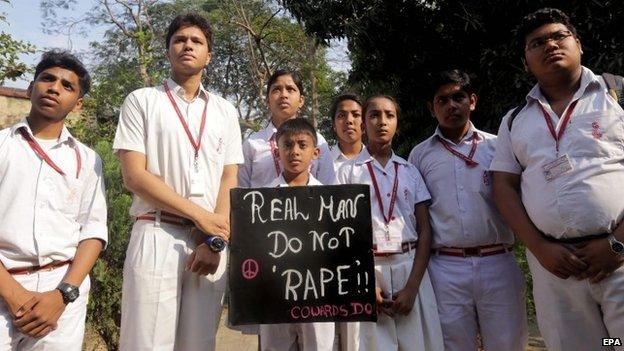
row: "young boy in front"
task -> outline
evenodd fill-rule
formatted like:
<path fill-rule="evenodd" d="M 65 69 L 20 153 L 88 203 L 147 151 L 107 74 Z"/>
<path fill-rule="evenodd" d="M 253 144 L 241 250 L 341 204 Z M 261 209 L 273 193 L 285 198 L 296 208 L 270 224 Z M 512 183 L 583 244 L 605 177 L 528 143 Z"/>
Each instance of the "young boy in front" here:
<path fill-rule="evenodd" d="M 74 138 L 65 126 L 64 120 L 71 111 L 80 107 L 90 85 L 89 74 L 81 62 L 67 51 L 51 51 L 44 53 L 36 68 L 34 78 L 27 91 L 32 106 L 27 117 L 13 126 L 0 132 L 0 350 L 54 350 L 77 351 L 82 349 L 90 281 L 88 275 L 107 240 L 107 216 L 101 159 L 95 152 Z"/>
<path fill-rule="evenodd" d="M 410 154 L 409 161 L 416 166 L 422 175 L 431 195 L 429 210 L 433 235 L 433 251 L 428 268 L 435 293 L 444 339 L 445 350 L 475 350 L 477 346 L 477 335 L 480 331 L 485 350 L 524 350 L 527 342 L 527 329 L 524 302 L 524 281 L 511 249 L 514 239 L 495 207 L 491 194 L 491 182 L 488 169 L 494 155 L 496 136 L 477 130 L 469 119 L 476 106 L 477 97 L 473 90 L 470 78 L 466 73 L 458 70 L 441 72 L 431 80 L 427 104 L 431 113 L 438 120 L 438 127 L 432 136 L 415 147 Z"/>
<path fill-rule="evenodd" d="M 279 156 L 283 169 L 280 175 L 266 187 L 305 186 L 323 185 L 309 173 L 311 162 L 319 157 L 319 149 L 317 145 L 317 135 L 313 126 L 306 119 L 298 118 L 286 121 L 278 128 L 275 139 L 277 143 Z M 260 326 L 261 350 L 274 350 L 331 351 L 334 343 L 334 323 L 330 322 L 320 323 L 265 324 Z"/>

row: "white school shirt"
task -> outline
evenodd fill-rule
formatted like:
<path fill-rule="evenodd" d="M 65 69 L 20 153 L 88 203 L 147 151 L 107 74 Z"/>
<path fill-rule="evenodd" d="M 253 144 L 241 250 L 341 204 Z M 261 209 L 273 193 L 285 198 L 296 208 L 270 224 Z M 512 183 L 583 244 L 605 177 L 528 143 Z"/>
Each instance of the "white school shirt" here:
<path fill-rule="evenodd" d="M 613 231 L 621 220 L 624 210 L 624 111 L 608 93 L 604 80 L 583 66 L 580 85 L 572 100 L 578 102 L 571 116 L 570 122 L 559 142 L 560 155 L 568 154 L 573 169 L 548 182 L 543 173 L 542 166 L 556 159 L 555 141 L 550 133 L 539 105 L 540 104 L 547 110 L 558 132 L 561 121 L 553 111 L 537 85 L 526 96 L 527 103 L 513 122 L 511 133 L 508 128 L 509 113 L 503 118 L 499 130 L 496 154 L 490 167 L 492 171 L 506 172 L 520 175 L 522 201 L 530 218 L 540 231 L 554 238 L 576 238 Z"/>
<path fill-rule="evenodd" d="M 443 136 L 438 126 L 433 135 L 413 148 L 408 159 L 420 172 L 432 197 L 429 209 L 433 234 L 433 248 L 446 247 L 470 247 L 494 244 L 513 244 L 514 240 L 512 233 L 504 223 L 494 204 L 492 197 L 491 177 L 488 170 L 495 151 L 496 136 L 476 129 L 470 122 L 470 128 L 465 137 L 457 144 Z M 456 151 L 467 156 L 471 151 L 474 132 L 477 132 L 477 146 L 473 159 L 479 164 L 471 167 L 466 165 L 465 161 L 449 152 L 438 139 L 441 138 L 448 142 Z"/>
<path fill-rule="evenodd" d="M 330 149 L 331 157 L 333 161 L 334 169 L 335 172 L 338 172 L 339 168 L 344 164 L 353 160 L 355 157 L 352 159 L 347 158 L 342 152 L 338 144 L 336 144 Z M 365 148 L 365 147 L 362 143 L 362 148 L 360 152 L 361 153 Z"/>
<path fill-rule="evenodd" d="M 95 238 L 107 243 L 107 212 L 101 159 L 95 152 L 75 139 L 64 126 L 57 143 L 49 149 L 42 147 L 50 158 L 66 175 L 61 175 L 38 156 L 19 132 L 18 128 L 25 127 L 32 137 L 32 132 L 25 119 L 0 132 L 0 260 L 7 269 L 41 266 L 57 261 L 73 260 L 80 241 Z M 78 148 L 81 165 L 79 177 L 76 180 L 77 159 L 74 146 Z"/>
<path fill-rule="evenodd" d="M 244 165 L 239 169 L 238 178 L 240 187 L 252 188 L 265 186 L 281 174 L 282 166 L 278 156 L 277 160 L 281 170 L 278 172 L 275 166 L 275 162 L 271 152 L 270 138 L 278 131 L 271 121 L 269 124 L 262 130 L 252 133 L 243 143 Z M 317 132 L 317 142 L 320 152 L 319 158 L 313 161 L 310 168 L 310 174 L 324 184 L 333 184 L 335 174 L 329 148 L 326 141 L 322 135 Z"/>
<path fill-rule="evenodd" d="M 366 184 L 370 186 L 371 212 L 373 232 L 385 232 L 385 226 L 384 217 L 379 206 L 373 183 L 366 163 L 372 162 L 373 169 L 379 188 L 382 199 L 385 214 L 387 217 L 389 209 L 395 177 L 395 168 L 394 163 L 398 163 L 398 187 L 393 214 L 393 218 L 388 225 L 389 231 L 393 233 L 400 232 L 402 237 L 402 243 L 415 241 L 419 238 L 416 229 L 416 219 L 414 215 L 415 205 L 432 199 L 420 174 L 415 166 L 393 153 L 385 168 L 364 149 L 352 162 L 347 163 L 340 168 L 337 174 L 337 180 L 339 184 Z M 376 245 L 376 239 L 374 234 L 373 241 Z"/>
<path fill-rule="evenodd" d="M 288 187 L 289 185 L 287 181 L 283 178 L 283 172 L 279 177 L 275 178 L 272 182 L 265 186 L 268 187 Z M 310 174 L 309 177 L 307 185 L 309 186 L 313 186 L 324 185 L 320 182 Z"/>
<path fill-rule="evenodd" d="M 206 100 L 208 100 L 205 126 L 198 158 L 205 190 L 203 196 L 190 196 L 190 178 L 194 165 L 194 149 L 162 85 L 135 90 L 127 96 L 121 108 L 120 116 L 113 146 L 114 151 L 129 150 L 139 152 L 146 155 L 148 171 L 158 177 L 178 194 L 210 211 L 215 209 L 224 165 L 242 164 L 241 134 L 236 110 L 233 105 L 224 99 L 207 91 L 201 85 L 199 96 L 189 103 L 182 99 L 185 90 L 171 79 L 167 79 L 167 83 L 178 106 L 189 127 L 194 140 L 198 138 L 201 120 Z M 134 194 L 130 214 L 135 217 L 158 209 Z"/>

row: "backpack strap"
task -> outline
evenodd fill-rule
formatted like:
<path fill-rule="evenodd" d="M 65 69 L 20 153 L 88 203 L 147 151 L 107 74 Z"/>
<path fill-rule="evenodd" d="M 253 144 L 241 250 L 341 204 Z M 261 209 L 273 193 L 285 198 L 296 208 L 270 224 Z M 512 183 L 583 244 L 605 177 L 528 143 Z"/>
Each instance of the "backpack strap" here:
<path fill-rule="evenodd" d="M 527 102 L 525 100 L 521 105 L 517 106 L 512 112 L 508 120 L 508 128 L 510 132 L 513 124 L 513 122 L 514 120 L 521 110 L 526 106 Z"/>
<path fill-rule="evenodd" d="M 608 92 L 618 103 L 624 109 L 624 92 L 623 94 L 624 86 L 624 77 L 616 75 L 609 73 L 603 73 L 602 76 L 607 86 Z"/>

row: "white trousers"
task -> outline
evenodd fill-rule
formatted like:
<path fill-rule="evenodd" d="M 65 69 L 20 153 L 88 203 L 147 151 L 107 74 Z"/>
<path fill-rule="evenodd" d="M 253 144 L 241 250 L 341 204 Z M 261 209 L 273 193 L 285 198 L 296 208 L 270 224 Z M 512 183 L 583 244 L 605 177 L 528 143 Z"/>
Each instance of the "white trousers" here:
<path fill-rule="evenodd" d="M 383 313 L 379 313 L 377 323 L 371 322 L 360 322 L 348 323 L 346 335 L 340 335 L 347 340 L 342 342 L 348 351 L 412 351 L 444 351 L 442 333 L 434 293 L 428 273 L 425 270 L 412 310 L 407 316 L 397 315 L 393 318 Z M 407 283 L 413 264 L 415 249 L 403 254 L 397 254 L 386 257 L 375 257 L 375 266 L 376 284 L 389 296 L 403 289 Z"/>
<path fill-rule="evenodd" d="M 332 351 L 334 345 L 335 323 L 331 322 L 321 322 L 317 323 L 302 323 L 280 324 L 264 324 L 260 325 L 260 329 L 261 351 Z"/>
<path fill-rule="evenodd" d="M 23 351 L 27 350 L 50 351 L 82 351 L 87 306 L 90 283 L 88 275 L 79 288 L 80 294 L 78 299 L 67 305 L 59 319 L 57 329 L 40 339 L 34 339 L 19 332 L 13 325 L 13 319 L 4 302 L 0 300 L 0 351 Z M 14 275 L 13 278 L 27 290 L 41 292 L 47 292 L 55 289 L 65 276 L 69 266 L 68 265 L 48 271 L 23 275 Z"/>
<path fill-rule="evenodd" d="M 512 252 L 484 257 L 457 257 L 442 255 L 432 255 L 428 267 L 436 298 L 444 339 L 445 350 L 450 351 L 477 350 L 477 334 L 480 332 L 485 350 L 525 351 L 527 343 L 527 326 L 525 302 L 525 285 L 523 276 Z"/>
<path fill-rule="evenodd" d="M 216 333 L 221 314 L 226 282 L 225 270 L 227 262 L 226 252 L 222 253 L 218 269 L 214 275 L 202 276 L 184 270 L 185 265 L 195 245 L 190 235 L 190 229 L 168 224 L 145 221 L 139 221 L 134 224 L 124 263 L 123 281 L 120 350 L 125 351 L 157 350 L 204 351 L 214 350 Z"/>
<path fill-rule="evenodd" d="M 549 351 L 588 350 L 624 350 L 624 347 L 612 347 L 602 346 L 601 339 L 609 337 L 618 338 L 624 343 L 624 266 L 615 271 L 607 278 L 596 284 L 590 284 L 587 279 L 579 281 L 572 277 L 564 280 L 557 277 L 546 270 L 527 249 L 527 259 L 533 276 L 533 291 L 539 328 Z"/>

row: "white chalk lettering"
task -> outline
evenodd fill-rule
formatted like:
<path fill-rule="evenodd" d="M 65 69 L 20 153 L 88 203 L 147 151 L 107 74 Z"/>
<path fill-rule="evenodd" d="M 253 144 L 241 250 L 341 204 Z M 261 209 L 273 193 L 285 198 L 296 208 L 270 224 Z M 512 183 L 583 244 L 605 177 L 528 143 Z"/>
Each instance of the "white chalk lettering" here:
<path fill-rule="evenodd" d="M 348 294 L 348 291 L 346 290 L 343 291 L 343 282 L 348 282 L 348 279 L 342 279 L 341 276 L 341 271 L 344 269 L 349 269 L 351 265 L 340 265 L 342 266 L 338 266 L 336 270 L 337 272 L 338 290 L 338 294 L 340 295 L 344 295 Z"/>
<path fill-rule="evenodd" d="M 274 258 L 280 258 L 289 251 L 293 253 L 297 253 L 301 251 L 302 247 L 302 243 L 300 239 L 296 238 L 290 238 L 284 233 L 280 231 L 274 231 L 267 234 L 267 237 L 271 238 L 271 236 L 274 236 L 273 241 L 274 239 L 273 251 L 268 254 Z"/>
<path fill-rule="evenodd" d="M 301 220 L 299 219 L 308 220 L 309 218 L 309 214 L 304 214 L 298 210 L 297 201 L 297 197 L 291 198 L 284 198 L 283 201 L 279 199 L 272 199 L 270 205 L 271 221 L 280 221 L 285 220 L 290 221 Z"/>
<path fill-rule="evenodd" d="M 325 211 L 328 211 L 330 217 L 333 222 L 337 222 L 338 220 L 342 220 L 357 217 L 357 203 L 359 199 L 365 196 L 364 194 L 359 194 L 353 199 L 341 199 L 335 208 L 334 205 L 333 196 L 330 196 L 329 201 L 330 202 L 326 202 L 325 198 L 321 195 L 321 203 L 319 212 L 319 216 L 318 220 L 322 222 L 323 215 Z"/>
<path fill-rule="evenodd" d="M 347 248 L 350 247 L 350 235 L 354 233 L 355 232 L 353 228 L 349 227 L 342 227 L 339 232 L 339 236 L 345 235 L 345 244 Z"/>
<path fill-rule="evenodd" d="M 302 281 L 302 277 L 301 273 L 296 270 L 292 269 L 286 269 L 282 274 L 282 276 L 286 275 L 285 294 L 285 300 L 289 300 L 290 293 L 292 293 L 293 301 L 297 301 L 298 296 L 297 295 L 296 289 L 301 285 Z M 297 279 L 297 283 L 293 285 L 293 282 L 291 278 L 294 273 Z"/>
<path fill-rule="evenodd" d="M 243 196 L 243 200 L 247 200 L 246 199 L 250 194 L 251 196 L 251 207 L 252 219 L 251 224 L 255 223 L 256 217 L 256 213 L 258 218 L 261 223 L 266 223 L 266 219 L 263 219 L 261 215 L 260 210 L 264 205 L 264 199 L 262 194 L 258 191 L 252 191 L 247 193 Z M 256 201 L 257 197 L 259 197 L 259 205 Z"/>
<path fill-rule="evenodd" d="M 320 279 L 321 285 L 320 283 L 321 293 L 321 297 L 325 297 L 325 285 L 333 280 L 334 276 L 334 273 L 329 269 L 321 267 L 320 270 Z M 330 275 L 327 278 L 326 275 Z"/>
<path fill-rule="evenodd" d="M 315 300 L 316 299 L 318 299 L 318 295 L 314 281 L 314 279 L 310 271 L 311 270 L 306 270 L 305 287 L 304 286 L 303 300 L 307 300 L 308 294 L 310 290 L 313 292 Z"/>

